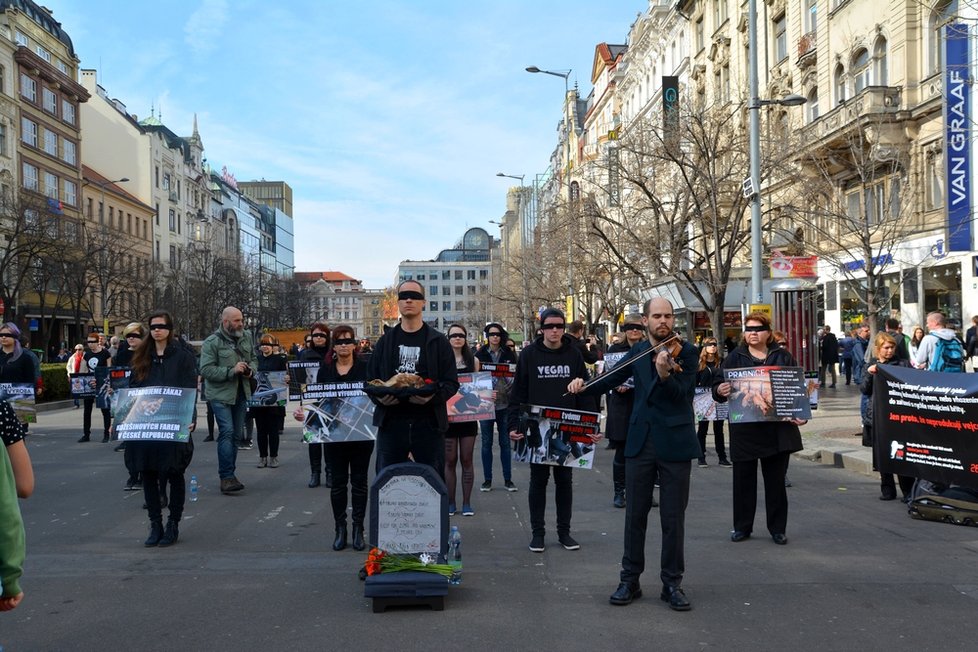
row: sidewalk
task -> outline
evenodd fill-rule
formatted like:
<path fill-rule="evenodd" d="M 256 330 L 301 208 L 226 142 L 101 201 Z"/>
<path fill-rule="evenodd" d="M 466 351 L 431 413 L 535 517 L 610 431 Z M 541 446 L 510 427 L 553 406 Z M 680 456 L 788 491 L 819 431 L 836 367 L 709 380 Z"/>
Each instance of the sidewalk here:
<path fill-rule="evenodd" d="M 820 390 L 818 410 L 814 411 L 812 420 L 801 428 L 804 449 L 794 455 L 818 463 L 840 467 L 870 476 L 876 475 L 872 468 L 872 459 L 871 448 L 863 447 L 861 442 L 862 426 L 859 408 L 860 394 L 857 384 L 845 385 L 843 378 L 834 389 L 824 388 Z"/>

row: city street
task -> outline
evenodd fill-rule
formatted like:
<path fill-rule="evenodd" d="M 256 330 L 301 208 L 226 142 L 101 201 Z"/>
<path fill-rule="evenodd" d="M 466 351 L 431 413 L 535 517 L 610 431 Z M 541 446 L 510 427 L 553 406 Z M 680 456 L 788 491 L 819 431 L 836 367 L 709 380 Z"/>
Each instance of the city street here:
<path fill-rule="evenodd" d="M 593 471 L 576 471 L 573 530 L 582 550 L 565 552 L 556 542 L 552 493 L 548 503 L 548 549 L 542 555 L 528 552 L 527 468 L 517 467 L 514 477 L 520 492 L 474 493 L 475 517 L 453 517 L 463 533 L 464 581 L 450 590 L 443 613 L 412 607 L 374 614 L 356 572 L 366 553 L 331 551 L 332 523 L 327 488 L 307 489 L 308 460 L 295 423 L 288 423 L 278 469 L 256 469 L 257 450 L 238 452 L 238 476 L 247 488 L 241 495 L 223 496 L 217 491 L 216 445 L 199 441 L 187 478 L 196 473 L 201 483 L 199 503 L 188 503 L 178 544 L 168 549 L 143 548 L 147 527 L 141 492 L 124 492 L 123 455 L 110 444 L 78 443 L 82 411 L 69 409 L 40 414 L 28 443 L 38 480 L 34 496 L 21 503 L 28 533 L 28 562 L 22 582 L 26 595 L 18 610 L 0 615 L 0 646 L 6 652 L 30 650 L 374 650 L 393 649 L 524 650 L 705 649 L 738 650 L 971 649 L 978 603 L 978 529 L 911 520 L 900 502 L 880 502 L 877 478 L 796 457 L 790 468 L 788 546 L 776 546 L 766 534 L 761 498 L 753 539 L 730 543 L 730 470 L 717 466 L 710 437 L 709 469 L 693 467 L 686 537 L 686 594 L 693 604 L 691 613 L 672 612 L 658 598 L 658 519 L 653 509 L 643 598 L 626 607 L 611 607 L 606 599 L 617 586 L 624 511 L 611 507 L 611 455 L 602 445 Z M 859 430 L 850 387 L 825 401 L 825 428 Z M 806 429 L 806 440 L 819 434 L 818 417 Z M 476 447 L 476 485 L 483 480 Z"/>

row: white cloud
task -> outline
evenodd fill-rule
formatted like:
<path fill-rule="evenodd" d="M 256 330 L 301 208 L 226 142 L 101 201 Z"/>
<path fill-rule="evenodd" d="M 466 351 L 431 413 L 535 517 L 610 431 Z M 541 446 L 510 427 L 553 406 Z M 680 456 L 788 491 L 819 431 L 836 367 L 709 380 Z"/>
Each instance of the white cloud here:
<path fill-rule="evenodd" d="M 184 26 L 184 39 L 188 46 L 198 55 L 205 55 L 217 48 L 219 38 L 228 19 L 228 5 L 227 0 L 204 0 L 202 4 L 189 16 Z"/>

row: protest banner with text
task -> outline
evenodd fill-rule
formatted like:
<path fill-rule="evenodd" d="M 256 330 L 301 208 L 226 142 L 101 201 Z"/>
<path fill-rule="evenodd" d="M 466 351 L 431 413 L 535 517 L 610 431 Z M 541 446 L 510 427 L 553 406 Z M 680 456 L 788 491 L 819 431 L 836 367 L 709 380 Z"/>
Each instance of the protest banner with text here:
<path fill-rule="evenodd" d="M 588 469 L 592 468 L 595 446 L 592 436 L 598 434 L 601 414 L 592 412 L 533 405 L 524 405 L 517 430 L 525 436 L 513 444 L 513 461 Z"/>
<path fill-rule="evenodd" d="M 810 419 L 812 415 L 807 381 L 802 367 L 759 366 L 723 370 L 724 380 L 732 385 L 732 391 L 728 398 L 729 419 L 731 423 L 741 423 L 775 421 L 783 421 L 793 419 Z"/>
<path fill-rule="evenodd" d="M 195 388 L 153 387 L 125 388 L 119 390 L 114 413 L 116 433 L 120 441 L 166 441 L 182 443 L 188 441 L 190 434 L 189 426 L 193 421 L 193 417 L 197 393 Z"/>
<path fill-rule="evenodd" d="M 35 388 L 32 383 L 0 383 L 0 400 L 6 401 L 10 404 L 19 420 L 24 423 L 36 423 Z"/>

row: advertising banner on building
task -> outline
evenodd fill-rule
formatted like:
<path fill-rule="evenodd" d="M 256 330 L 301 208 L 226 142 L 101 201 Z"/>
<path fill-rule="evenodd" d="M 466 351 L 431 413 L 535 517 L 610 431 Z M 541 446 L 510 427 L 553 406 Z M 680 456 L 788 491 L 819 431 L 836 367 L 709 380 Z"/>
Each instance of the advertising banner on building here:
<path fill-rule="evenodd" d="M 933 372 L 888 365 L 878 365 L 873 392 L 873 402 L 875 444 L 879 469 L 885 473 L 896 473 L 950 485 L 954 484 L 978 488 L 978 374 Z"/>
<path fill-rule="evenodd" d="M 972 171 L 971 158 L 971 116 L 970 107 L 971 79 L 969 49 L 970 31 L 968 25 L 962 22 L 952 22 L 944 27 L 946 45 L 944 75 L 945 172 L 947 199 L 947 250 L 952 251 L 972 251 L 971 198 Z"/>
<path fill-rule="evenodd" d="M 792 256 L 772 255 L 770 261 L 770 278 L 816 278 L 819 276 L 818 271 L 818 256 Z"/>

